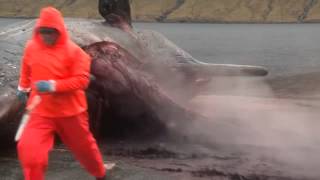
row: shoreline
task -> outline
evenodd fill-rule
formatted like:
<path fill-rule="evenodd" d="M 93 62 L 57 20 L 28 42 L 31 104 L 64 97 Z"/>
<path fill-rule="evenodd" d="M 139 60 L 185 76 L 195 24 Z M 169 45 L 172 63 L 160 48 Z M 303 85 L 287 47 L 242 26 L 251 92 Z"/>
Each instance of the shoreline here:
<path fill-rule="evenodd" d="M 296 22 L 289 22 L 291 21 L 285 22 L 262 22 L 264 21 L 259 22 L 253 21 L 254 22 L 248 21 L 183 21 L 159 21 L 139 20 L 134 20 L 131 22 L 136 23 L 150 23 L 169 24 L 285 24 L 283 25 L 292 24 L 319 24 L 320 22 L 320 21 L 314 21 Z M 19 19 L 24 20 L 35 19 L 38 17 L 36 16 L 32 16 L 28 17 L 24 16 L 1 16 L 0 14 L 0 19 Z M 64 18 L 73 19 L 79 19 L 98 20 L 104 20 L 101 18 L 94 18 L 74 17 L 67 17 L 67 16 Z"/>

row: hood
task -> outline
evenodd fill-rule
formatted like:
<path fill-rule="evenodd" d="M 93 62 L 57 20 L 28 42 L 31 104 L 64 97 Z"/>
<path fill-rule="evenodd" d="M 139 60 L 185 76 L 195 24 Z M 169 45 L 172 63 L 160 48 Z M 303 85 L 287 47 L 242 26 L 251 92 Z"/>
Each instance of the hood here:
<path fill-rule="evenodd" d="M 38 31 L 37 31 L 39 27 L 47 27 L 54 28 L 58 30 L 60 34 L 59 38 L 57 41 L 56 45 L 66 44 L 64 43 L 66 43 L 68 39 L 68 35 L 64 21 L 62 15 L 59 10 L 56 9 L 52 7 L 46 7 L 41 10 L 40 16 L 38 20 L 37 21 L 35 28 L 34 27 L 33 37 L 35 40 L 42 43 L 41 39 L 40 39 Z"/>

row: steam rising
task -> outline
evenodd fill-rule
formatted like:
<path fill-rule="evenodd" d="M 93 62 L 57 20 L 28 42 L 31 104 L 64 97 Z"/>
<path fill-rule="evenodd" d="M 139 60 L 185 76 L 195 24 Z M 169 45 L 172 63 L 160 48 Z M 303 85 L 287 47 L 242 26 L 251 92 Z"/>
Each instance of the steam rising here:
<path fill-rule="evenodd" d="M 320 134 L 319 130 L 320 125 L 319 116 L 319 105 L 316 101 L 312 101 L 304 99 L 285 99 L 280 97 L 276 97 L 269 85 L 264 79 L 259 78 L 223 77 L 219 77 L 212 80 L 206 91 L 192 99 L 189 104 L 190 108 L 207 117 L 201 120 L 197 120 L 190 124 L 187 129 L 182 129 L 183 133 L 189 135 L 194 141 L 209 144 L 231 145 L 234 152 L 247 152 L 249 156 L 257 155 L 260 157 L 266 157 L 274 161 L 287 164 L 290 168 L 283 170 L 295 174 L 312 176 L 316 176 L 320 175 L 317 169 L 320 167 Z"/>

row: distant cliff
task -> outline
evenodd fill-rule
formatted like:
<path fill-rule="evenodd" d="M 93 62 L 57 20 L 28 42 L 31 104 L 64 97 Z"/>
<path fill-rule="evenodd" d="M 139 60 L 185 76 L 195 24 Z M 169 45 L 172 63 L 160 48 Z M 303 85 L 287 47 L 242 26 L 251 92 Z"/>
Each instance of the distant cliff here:
<path fill-rule="evenodd" d="M 231 22 L 246 23 L 276 23 L 315 22 L 320 22 L 320 0 L 131 0 L 132 8 L 132 13 L 134 20 L 139 21 L 181 22 L 220 22 L 227 23 Z M 0 0 L 0 16 L 17 17 L 33 17 L 37 15 L 41 7 L 49 5 L 53 5 L 62 11 L 65 16 L 72 17 L 97 18 L 100 17 L 97 11 L 97 6 L 98 0 Z"/>
<path fill-rule="evenodd" d="M 320 22 L 320 1 L 316 0 L 185 0 L 185 2 L 175 11 L 170 14 L 167 19 L 169 21 L 197 21 L 204 22 L 267 22 L 312 22 L 310 21 Z"/>

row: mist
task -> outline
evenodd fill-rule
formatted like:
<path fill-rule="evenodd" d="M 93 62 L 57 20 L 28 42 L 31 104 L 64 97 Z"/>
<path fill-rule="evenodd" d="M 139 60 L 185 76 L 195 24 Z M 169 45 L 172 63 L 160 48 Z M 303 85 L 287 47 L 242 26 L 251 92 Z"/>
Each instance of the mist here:
<path fill-rule="evenodd" d="M 196 120 L 189 124 L 184 129 L 180 129 L 180 133 L 186 135 L 194 142 L 209 145 L 222 146 L 231 147 L 233 152 L 241 152 L 250 157 L 252 156 L 257 157 L 257 161 L 261 156 L 273 162 L 284 163 L 290 167 L 285 170 L 295 174 L 312 176 L 316 176 L 320 174 L 317 170 L 320 164 L 320 133 L 318 130 L 320 123 L 318 119 L 319 115 L 318 109 L 319 105 L 316 101 L 312 101 L 298 98 L 294 99 L 288 99 L 276 96 L 265 78 L 239 77 L 215 77 L 204 90 L 188 102 L 188 107 L 205 117 Z"/>

